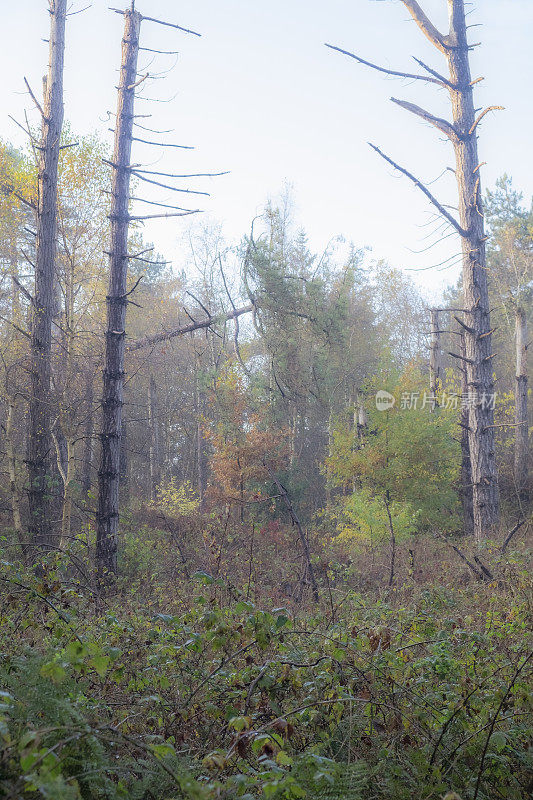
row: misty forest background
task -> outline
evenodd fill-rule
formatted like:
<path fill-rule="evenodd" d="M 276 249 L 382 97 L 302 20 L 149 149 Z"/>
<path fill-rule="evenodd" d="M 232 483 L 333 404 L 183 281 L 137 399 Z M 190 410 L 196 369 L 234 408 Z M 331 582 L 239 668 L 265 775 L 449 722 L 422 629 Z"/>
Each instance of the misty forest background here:
<path fill-rule="evenodd" d="M 401 99 L 393 102 L 432 125 L 452 143 L 458 206 L 445 206 L 416 176 L 416 147 L 408 169 L 374 146 L 376 157 L 425 193 L 431 210 L 423 246 L 455 235 L 458 253 L 435 269 L 462 264 L 462 277 L 430 304 L 410 274 L 374 258 L 366 244 L 335 233 L 324 252 L 312 252 L 306 231 L 298 226 L 290 184 L 268 200 L 237 242 L 226 239 L 222 224 L 199 214 L 207 180 L 213 192 L 223 176 L 199 175 L 178 175 L 137 163 L 143 151 L 175 146 L 166 133 L 164 107 L 147 120 L 134 106 L 152 76 L 138 73 L 143 25 L 171 25 L 178 37 L 196 32 L 125 9 L 113 147 L 93 133 L 72 130 L 61 94 L 69 11 L 64 0 L 50 0 L 50 59 L 43 93 L 25 83 L 40 124 L 16 120 L 28 136 L 24 149 L 0 141 L 0 621 L 0 795 L 7 798 L 275 799 L 282 798 L 520 800 L 533 792 L 531 453 L 532 406 L 528 385 L 533 294 L 533 206 L 506 174 L 489 190 L 481 185 L 483 129 L 495 108 L 475 109 L 464 0 L 450 1 L 450 32 L 438 32 L 415 0 L 401 2 L 447 64 L 446 76 L 422 62 L 416 74 L 398 73 L 341 50 L 347 69 L 376 69 L 404 80 L 434 83 L 449 93 L 451 123 Z M 175 230 L 182 255 L 172 264 L 158 246 L 155 224 Z"/>

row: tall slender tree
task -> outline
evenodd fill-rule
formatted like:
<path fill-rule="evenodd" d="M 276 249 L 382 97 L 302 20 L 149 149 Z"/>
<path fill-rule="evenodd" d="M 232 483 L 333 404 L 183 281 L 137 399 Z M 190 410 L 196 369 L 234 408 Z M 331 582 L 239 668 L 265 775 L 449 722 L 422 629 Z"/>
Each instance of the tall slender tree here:
<path fill-rule="evenodd" d="M 48 75 L 45 82 L 44 103 L 42 109 L 32 94 L 42 116 L 42 131 L 39 152 L 35 278 L 31 338 L 31 387 L 29 413 L 28 453 L 30 532 L 36 543 L 45 547 L 53 544 L 54 534 L 50 510 L 52 449 L 50 391 L 51 377 L 52 327 L 55 304 L 54 292 L 56 255 L 58 162 L 64 113 L 63 100 L 63 80 L 67 0 L 50 0 L 50 26 Z"/>
<path fill-rule="evenodd" d="M 98 482 L 98 497 L 96 559 L 97 572 L 101 584 L 103 579 L 117 572 L 120 468 L 121 456 L 121 435 L 124 398 L 124 371 L 126 310 L 132 290 L 127 291 L 128 262 L 137 256 L 128 253 L 128 238 L 130 221 L 174 217 L 197 213 L 197 210 L 158 204 L 175 210 L 159 214 L 136 215 L 130 214 L 130 180 L 133 173 L 139 180 L 178 192 L 183 190 L 196 195 L 205 193 L 168 186 L 146 175 L 176 179 L 184 176 L 132 167 L 131 158 L 135 120 L 134 108 L 136 88 L 149 78 L 149 73 L 139 79 L 137 71 L 141 22 L 145 20 L 196 35 L 200 35 L 177 25 L 141 15 L 135 8 L 135 0 L 131 0 L 131 7 L 123 11 L 111 9 L 124 16 L 124 26 L 115 129 L 114 152 L 110 165 L 113 170 L 110 219 L 111 223 L 111 238 L 109 254 L 109 286 L 107 298 L 107 318 L 102 403 L 101 453 Z M 161 147 L 174 146 L 160 143 Z"/>
<path fill-rule="evenodd" d="M 124 377 L 125 329 L 127 301 L 128 238 L 131 166 L 131 155 L 133 136 L 135 89 L 137 81 L 137 70 L 140 28 L 142 17 L 133 7 L 124 11 L 124 31 L 118 93 L 113 160 L 113 175 L 111 213 L 111 232 L 109 289 L 107 299 L 107 320 L 104 375 L 103 379 L 101 453 L 98 481 L 98 507 L 96 557 L 98 574 L 101 578 L 107 573 L 116 574 L 120 469 L 120 454 Z"/>

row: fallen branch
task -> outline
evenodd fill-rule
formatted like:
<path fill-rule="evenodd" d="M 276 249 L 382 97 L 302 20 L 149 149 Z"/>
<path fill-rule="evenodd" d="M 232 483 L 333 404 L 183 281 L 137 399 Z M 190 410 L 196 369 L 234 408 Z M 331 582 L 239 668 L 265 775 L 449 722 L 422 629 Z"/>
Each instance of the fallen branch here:
<path fill-rule="evenodd" d="M 252 303 L 249 305 L 223 315 L 214 316 L 202 321 L 195 321 L 188 325 L 180 327 L 170 331 L 144 337 L 134 341 L 127 345 L 126 350 L 130 352 L 134 351 L 163 342 L 200 329 L 205 329 L 215 324 L 232 320 L 244 314 L 252 312 L 254 307 Z"/>

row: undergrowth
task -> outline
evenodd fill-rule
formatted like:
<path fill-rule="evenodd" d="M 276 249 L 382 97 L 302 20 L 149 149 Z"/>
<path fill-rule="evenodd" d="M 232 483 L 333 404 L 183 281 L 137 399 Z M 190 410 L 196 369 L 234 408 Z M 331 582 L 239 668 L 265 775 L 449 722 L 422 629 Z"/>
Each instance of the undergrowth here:
<path fill-rule="evenodd" d="M 246 592 L 200 571 L 187 580 L 188 599 L 150 602 L 126 590 L 104 603 L 50 568 L 40 578 L 6 562 L 2 568 L 0 683 L 0 791 L 5 798 L 99 799 L 130 798 L 148 799 L 319 798 L 346 800 L 435 800 L 454 793 L 464 800 L 522 800 L 533 792 L 531 603 L 527 575 L 519 572 L 510 592 L 502 583 L 461 587 L 435 586 L 400 596 L 368 597 L 348 588 L 336 606 L 283 608 L 264 601 L 263 608 L 246 599 Z"/>

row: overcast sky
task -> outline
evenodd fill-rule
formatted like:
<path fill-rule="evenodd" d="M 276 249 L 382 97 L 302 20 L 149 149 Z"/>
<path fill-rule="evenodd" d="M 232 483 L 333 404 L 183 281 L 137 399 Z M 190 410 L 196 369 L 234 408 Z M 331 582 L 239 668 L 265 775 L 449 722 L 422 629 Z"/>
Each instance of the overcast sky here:
<path fill-rule="evenodd" d="M 139 102 L 138 113 L 151 113 L 150 127 L 175 130 L 165 138 L 197 149 L 161 151 L 137 144 L 133 160 L 154 163 L 160 171 L 197 172 L 230 170 L 230 176 L 188 182 L 191 188 L 205 188 L 212 196 L 200 199 L 202 209 L 223 223 L 228 239 L 239 239 L 269 196 L 278 194 L 286 180 L 294 186 L 297 215 L 315 250 L 322 250 L 333 235 L 341 234 L 400 268 L 421 270 L 458 251 L 457 241 L 449 240 L 424 253 L 414 253 L 428 246 L 430 206 L 408 181 L 394 173 L 366 144 L 371 140 L 425 181 L 435 180 L 452 161 L 451 146 L 440 141 L 436 131 L 389 102 L 389 96 L 403 97 L 444 115 L 447 109 L 445 93 L 434 86 L 386 78 L 323 46 L 327 41 L 391 68 L 413 71 L 412 54 L 443 70 L 443 58 L 424 38 L 398 0 L 138 0 L 138 11 L 200 31 L 202 39 L 147 22 L 143 23 L 142 45 L 158 49 L 180 50 L 177 65 L 169 75 L 145 91 L 146 96 L 172 100 L 167 103 Z M 532 148 L 533 0 L 479 0 L 471 6 L 471 41 L 483 43 L 473 54 L 473 76 L 486 78 L 476 89 L 476 105 L 504 105 L 507 110 L 488 116 L 480 129 L 480 155 L 485 162 L 484 185 L 490 187 L 501 173 L 508 172 L 529 201 L 533 191 Z M 93 0 L 91 8 L 68 19 L 65 87 L 66 116 L 78 133 L 97 131 L 110 142 L 106 112 L 115 108 L 116 69 L 120 58 L 121 17 L 108 10 L 109 0 Z M 8 113 L 20 118 L 30 102 L 24 91 L 25 74 L 37 92 L 47 61 L 48 0 L 20 0 L 3 10 L 0 97 L 0 137 L 22 144 L 23 135 L 9 119 Z M 152 224 L 147 233 L 176 264 L 183 267 L 183 253 L 179 244 L 186 221 L 164 221 Z M 412 272 L 431 293 L 457 278 L 456 269 Z M 425 0 L 424 6 L 438 26 L 447 27 L 447 0 Z M 445 202 L 454 203 L 453 175 L 448 171 L 431 188 Z M 172 56 L 160 56 L 148 69 L 159 73 L 175 64 Z M 91 0 L 74 0 L 72 10 L 84 8 Z M 172 202 L 172 196 L 162 190 L 157 199 Z M 140 67 L 149 64 L 149 53 L 143 53 Z"/>

